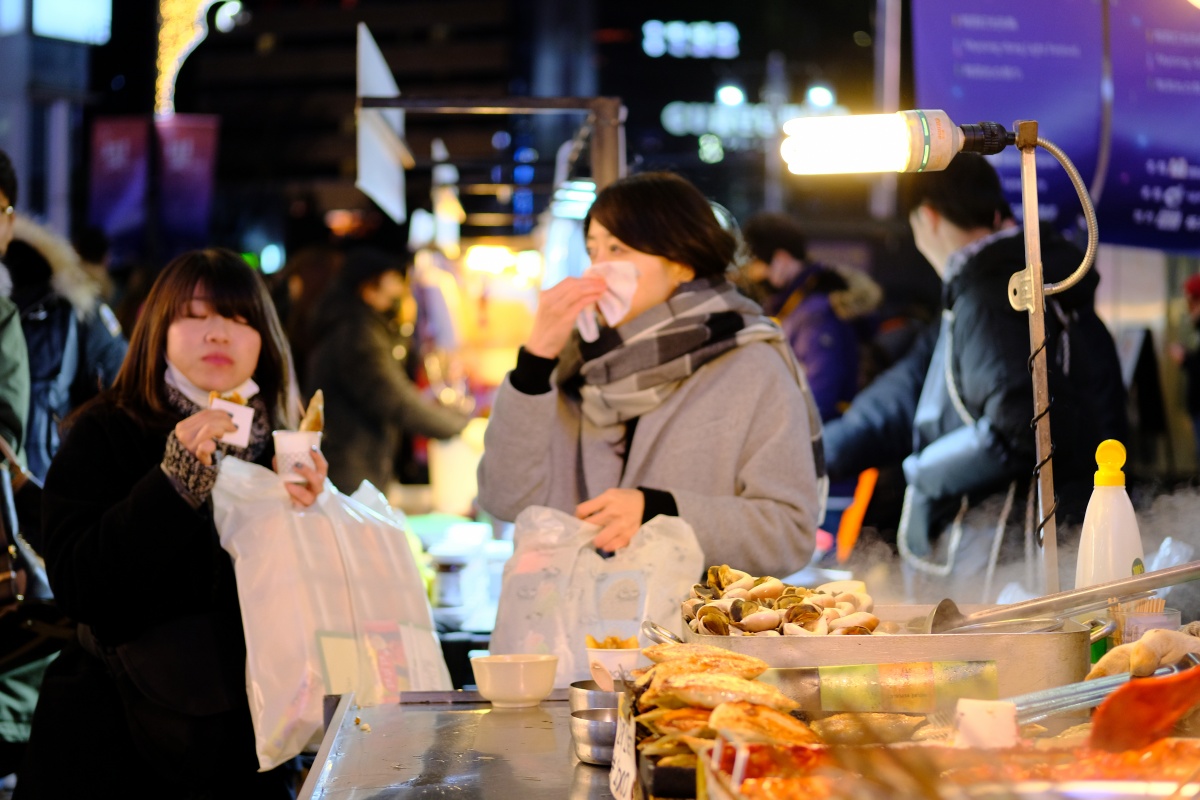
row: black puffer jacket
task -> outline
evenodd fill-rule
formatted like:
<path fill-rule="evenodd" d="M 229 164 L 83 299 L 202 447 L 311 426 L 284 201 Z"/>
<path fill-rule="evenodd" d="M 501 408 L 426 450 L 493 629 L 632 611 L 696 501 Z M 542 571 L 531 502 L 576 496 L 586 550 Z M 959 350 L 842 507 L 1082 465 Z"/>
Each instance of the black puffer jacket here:
<path fill-rule="evenodd" d="M 312 321 L 311 351 L 307 371 L 309 392 L 320 387 L 325 395 L 326 426 L 321 449 L 328 460 L 330 480 L 344 493 L 352 493 L 365 478 L 385 491 L 403 431 L 444 440 L 457 434 L 465 427 L 469 417 L 423 396 L 394 354 L 401 340 L 398 330 L 384 315 L 371 309 L 354 292 L 341 287 L 324 299 Z"/>
<path fill-rule="evenodd" d="M 1035 461 L 1032 378 L 1028 366 L 1030 350 L 1028 314 L 1014 310 L 1008 302 L 1008 279 L 1024 267 L 1024 239 L 1018 232 L 994 235 L 957 270 L 945 277 L 943 320 L 921 336 L 908 355 L 858 395 L 846 414 L 825 428 L 826 452 L 832 479 L 849 477 L 867 467 L 905 459 L 905 474 L 911 484 L 932 501 L 956 505 L 961 495 L 982 496 L 1031 474 Z M 1081 514 L 1091 489 L 1095 447 L 1104 438 L 1128 439 L 1124 389 L 1112 337 L 1093 309 L 1098 276 L 1093 270 L 1069 291 L 1048 298 L 1046 320 L 1052 404 L 1051 433 L 1055 444 L 1054 479 L 1064 513 Z M 1041 228 L 1043 269 L 1047 283 L 1063 280 L 1079 266 L 1083 254 L 1045 225 Z M 954 379 L 952 389 L 945 381 L 947 373 Z"/>

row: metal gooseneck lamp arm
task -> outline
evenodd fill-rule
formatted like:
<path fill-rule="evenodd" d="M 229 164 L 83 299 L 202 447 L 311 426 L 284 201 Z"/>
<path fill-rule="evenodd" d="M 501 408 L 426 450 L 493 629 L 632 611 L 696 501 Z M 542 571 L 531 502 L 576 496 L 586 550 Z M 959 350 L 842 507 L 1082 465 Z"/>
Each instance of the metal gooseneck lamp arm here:
<path fill-rule="evenodd" d="M 943 169 L 959 151 L 992 155 L 1013 144 L 1021 151 L 1021 178 L 1026 268 L 1009 279 L 1009 300 L 1014 309 L 1029 313 L 1031 355 L 1029 361 L 1033 385 L 1036 458 L 1034 474 L 1038 484 L 1039 523 L 1038 536 L 1042 551 L 1042 578 L 1046 594 L 1059 591 L 1055 512 L 1057 504 L 1053 486 L 1053 446 L 1048 415 L 1052 400 L 1049 393 L 1045 324 L 1045 297 L 1065 291 L 1079 282 L 1093 264 L 1098 246 L 1098 229 L 1094 208 L 1080 175 L 1063 151 L 1047 140 L 1039 138 L 1036 121 L 1017 121 L 1011 133 L 998 123 L 988 122 L 956 126 L 943 111 L 911 111 L 855 117 L 806 118 L 789 122 L 784 131 L 790 135 L 780 150 L 791 171 L 798 174 L 823 174 L 890 171 L 919 172 Z M 1065 280 L 1044 285 L 1040 240 L 1035 155 L 1038 145 L 1055 156 L 1067 172 L 1081 202 L 1088 231 L 1088 246 L 1080 266 Z"/>

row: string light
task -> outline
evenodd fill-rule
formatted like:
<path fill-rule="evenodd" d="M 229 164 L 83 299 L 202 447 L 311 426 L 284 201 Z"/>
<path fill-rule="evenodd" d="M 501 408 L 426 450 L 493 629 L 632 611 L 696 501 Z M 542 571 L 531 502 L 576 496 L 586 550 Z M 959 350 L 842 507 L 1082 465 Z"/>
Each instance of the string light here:
<path fill-rule="evenodd" d="M 156 83 L 155 90 L 155 115 L 160 118 L 172 117 L 175 111 L 174 104 L 175 84 L 180 69 L 185 59 L 208 34 L 206 18 L 207 12 L 214 4 L 224 0 L 160 0 Z"/>

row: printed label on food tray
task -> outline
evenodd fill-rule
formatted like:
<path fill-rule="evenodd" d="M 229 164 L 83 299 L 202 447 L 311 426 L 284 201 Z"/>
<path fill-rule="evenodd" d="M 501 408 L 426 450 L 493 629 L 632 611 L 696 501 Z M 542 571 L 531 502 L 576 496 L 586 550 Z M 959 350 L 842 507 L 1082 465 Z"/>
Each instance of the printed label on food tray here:
<path fill-rule="evenodd" d="M 995 661 L 939 661 L 818 667 L 822 711 L 850 712 L 932 713 L 939 708 L 951 707 L 961 697 L 995 700 L 998 696 L 998 681 Z"/>
<path fill-rule="evenodd" d="M 635 725 L 632 718 L 632 714 L 627 704 L 627 698 L 622 696 L 620 700 L 621 706 L 614 743 L 612 760 L 610 770 L 610 790 L 616 800 L 632 800 L 636 771 Z"/>

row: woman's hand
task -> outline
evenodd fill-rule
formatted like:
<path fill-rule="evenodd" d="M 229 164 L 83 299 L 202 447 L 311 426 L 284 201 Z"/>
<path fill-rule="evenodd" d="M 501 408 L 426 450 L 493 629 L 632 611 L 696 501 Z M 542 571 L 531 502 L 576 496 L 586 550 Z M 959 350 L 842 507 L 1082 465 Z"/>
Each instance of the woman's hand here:
<path fill-rule="evenodd" d="M 597 277 L 576 278 L 568 277 L 549 289 L 541 292 L 531 334 L 525 348 L 528 353 L 544 358 L 557 358 L 566 344 L 580 312 L 588 306 L 599 301 L 607 288 L 604 279 Z"/>
<path fill-rule="evenodd" d="M 296 472 L 305 478 L 307 482 L 303 484 L 284 482 L 284 486 L 293 500 L 294 504 L 300 507 L 308 507 L 312 505 L 323 490 L 328 470 L 328 462 L 320 451 L 314 447 L 312 454 L 314 464 L 312 468 L 302 465 L 297 465 Z M 276 463 L 276 459 L 272 458 L 273 467 Z"/>
<path fill-rule="evenodd" d="M 212 466 L 218 438 L 229 433 L 235 432 L 237 428 L 229 414 L 219 409 L 205 409 L 182 420 L 175 426 L 174 433 L 179 442 L 205 466 Z"/>
<path fill-rule="evenodd" d="M 628 545 L 636 532 L 640 528 L 645 507 L 645 497 L 639 489 L 609 489 L 594 498 L 578 505 L 574 513 L 577 518 L 602 527 L 600 531 L 592 541 L 597 548 L 611 552 Z"/>

